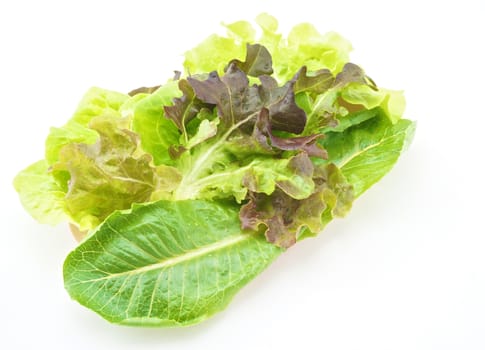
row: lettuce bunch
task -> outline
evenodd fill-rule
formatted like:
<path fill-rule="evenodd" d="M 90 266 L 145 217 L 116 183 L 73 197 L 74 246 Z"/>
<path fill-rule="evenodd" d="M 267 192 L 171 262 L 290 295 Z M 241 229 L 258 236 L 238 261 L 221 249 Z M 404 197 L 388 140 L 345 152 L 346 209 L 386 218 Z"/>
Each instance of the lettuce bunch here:
<path fill-rule="evenodd" d="M 157 88 L 138 88 L 127 94 L 95 88 L 88 91 L 70 120 L 61 128 L 52 128 L 46 140 L 45 158 L 22 170 L 13 181 L 26 210 L 41 223 L 54 224 L 66 221 L 85 238 L 67 258 L 64 267 L 65 286 L 72 297 L 112 322 L 133 325 L 186 325 L 198 322 L 223 309 L 235 293 L 285 250 L 300 240 L 317 234 L 335 217 L 343 217 L 351 208 L 352 202 L 390 170 L 412 137 L 415 125 L 402 117 L 405 104 L 402 92 L 379 88 L 358 65 L 349 62 L 350 43 L 336 33 L 321 35 L 310 23 L 294 26 L 286 39 L 277 30 L 277 21 L 265 13 L 256 18 L 260 35 L 250 23 L 242 21 L 226 25 L 227 36 L 213 35 L 185 54 L 184 71 Z"/>

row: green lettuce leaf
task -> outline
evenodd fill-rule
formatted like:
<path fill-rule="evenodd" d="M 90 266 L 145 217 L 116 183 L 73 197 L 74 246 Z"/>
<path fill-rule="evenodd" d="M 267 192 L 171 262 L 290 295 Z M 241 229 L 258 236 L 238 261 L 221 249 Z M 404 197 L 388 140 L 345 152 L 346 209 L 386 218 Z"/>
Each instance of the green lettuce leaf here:
<path fill-rule="evenodd" d="M 409 120 L 401 119 L 394 125 L 382 111 L 378 116 L 351 127 L 342 132 L 328 132 L 325 138 L 320 141 L 328 152 L 328 161 L 335 163 L 341 170 L 344 175 L 354 187 L 355 195 L 359 196 L 391 170 L 401 153 L 411 141 L 414 134 L 415 124 Z"/>
<path fill-rule="evenodd" d="M 52 127 L 48 136 L 45 142 L 45 160 L 51 165 L 58 161 L 60 149 L 66 145 L 72 143 L 80 143 L 91 144 L 95 143 L 99 136 L 97 132 L 72 120 L 71 122 L 60 128 Z"/>
<path fill-rule="evenodd" d="M 113 117 L 117 117 L 121 116 L 119 112 L 121 106 L 129 99 L 129 95 L 113 91 L 103 89 L 96 87 L 94 87 L 88 90 L 80 102 L 71 120 L 80 124 L 80 125 L 87 126 L 92 118 L 99 116 Z"/>
<path fill-rule="evenodd" d="M 175 144 L 179 144 L 179 140 L 180 134 L 175 123 L 167 118 L 165 114 L 164 106 L 171 106 L 173 98 L 180 97 L 182 94 L 178 88 L 178 82 L 172 81 L 159 88 L 150 95 L 146 97 L 137 104 L 134 110 L 132 129 L 140 136 L 142 149 L 153 156 L 154 165 L 167 164 L 173 163 L 169 153 L 169 148 Z"/>
<path fill-rule="evenodd" d="M 15 178 L 13 182 L 14 187 L 18 193 L 22 204 L 25 209 L 33 218 L 42 223 L 53 225 L 69 220 L 66 210 L 66 204 L 64 198 L 66 194 L 49 173 L 49 166 L 46 161 L 42 160 L 31 165 L 19 173 Z"/>
<path fill-rule="evenodd" d="M 314 26 L 308 23 L 299 24 L 293 28 L 285 39 L 278 32 L 278 23 L 275 18 L 267 14 L 261 14 L 256 18 L 256 22 L 262 31 L 262 35 L 256 39 L 254 30 L 249 22 L 240 21 L 233 24 L 226 25 L 228 32 L 228 37 L 213 35 L 191 50 L 186 52 L 184 65 L 187 72 L 193 74 L 217 71 L 220 75 L 224 71 L 225 63 L 233 59 L 242 61 L 246 55 L 251 56 L 246 49 L 246 43 L 254 44 L 256 42 L 266 47 L 271 55 L 273 60 L 274 77 L 280 82 L 285 82 L 291 79 L 303 66 L 307 66 L 309 71 L 317 71 L 325 68 L 334 73 L 339 72 L 348 61 L 348 55 L 352 48 L 348 41 L 336 33 L 320 34 Z"/>
<path fill-rule="evenodd" d="M 285 78 L 287 79 L 303 66 L 307 66 L 308 70 L 315 71 L 326 68 L 335 73 L 341 71 L 343 67 L 349 60 L 348 54 L 352 49 L 351 44 L 339 34 L 332 32 L 327 33 L 323 35 L 310 23 L 304 23 L 294 26 L 288 35 L 287 46 L 275 54 L 273 60 L 280 63 L 275 71 L 281 75 L 286 72 Z"/>
<path fill-rule="evenodd" d="M 69 254 L 64 265 L 64 276 L 65 286 L 72 298 L 112 322 L 128 325 L 157 326 L 184 326 L 200 322 L 226 307 L 236 292 L 267 267 L 282 251 L 259 235 L 243 232 L 239 229 L 238 207 L 228 203 L 193 200 L 195 201 L 162 201 L 135 207 L 129 211 L 113 213 L 97 230 L 94 234 Z"/>
<path fill-rule="evenodd" d="M 39 161 L 20 173 L 14 181 L 14 185 L 20 196 L 24 206 L 34 218 L 43 223 L 57 224 L 62 221 L 76 221 L 85 215 L 70 215 L 73 211 L 69 209 L 71 205 L 69 200 L 65 200 L 72 194 L 72 186 L 69 187 L 70 174 L 62 165 L 59 158 L 62 152 L 70 153 L 64 149 L 71 148 L 75 145 L 94 145 L 100 138 L 97 128 L 90 128 L 94 118 L 106 118 L 114 120 L 131 118 L 134 106 L 143 96 L 132 98 L 125 94 L 94 87 L 87 91 L 70 120 L 63 127 L 51 129 L 45 143 L 45 161 Z M 90 228 L 98 224 L 100 220 L 93 220 L 92 223 L 82 225 Z"/>
<path fill-rule="evenodd" d="M 348 102 L 355 105 L 361 105 L 368 109 L 372 109 L 379 106 L 385 113 L 392 123 L 396 123 L 401 117 L 405 108 L 405 99 L 402 91 L 398 91 L 383 89 L 376 90 L 367 85 L 363 84 L 352 83 L 345 87 L 341 92 L 341 97 Z"/>
<path fill-rule="evenodd" d="M 94 228 L 116 209 L 125 209 L 130 208 L 132 203 L 141 203 L 149 200 L 153 192 L 157 190 L 157 170 L 150 165 L 152 158 L 147 154 L 138 154 L 138 139 L 137 135 L 123 127 L 123 119 L 100 116 L 91 120 L 89 126 L 101 136 L 95 144 L 90 145 L 79 143 L 72 143 L 61 148 L 59 160 L 53 167 L 53 171 L 64 171 L 70 173 L 69 189 L 65 197 L 66 208 L 69 214 L 79 225 L 82 230 Z"/>
<path fill-rule="evenodd" d="M 219 119 L 210 120 L 208 119 L 203 119 L 200 123 L 198 127 L 197 132 L 187 142 L 185 148 L 190 149 L 200 144 L 216 135 L 218 130 Z"/>
<path fill-rule="evenodd" d="M 306 198 L 311 195 L 314 189 L 314 183 L 312 179 L 313 166 L 309 158 L 304 152 L 298 155 L 288 159 L 257 158 L 246 164 L 242 164 L 239 162 L 228 162 L 226 167 L 222 170 L 206 175 L 187 185 L 178 189 L 176 193 L 176 198 L 190 199 L 205 198 L 203 199 L 226 198 L 233 196 L 239 204 L 245 199 L 248 191 L 270 194 L 274 192 L 277 187 L 289 196 L 293 198 L 300 199 Z"/>
<path fill-rule="evenodd" d="M 229 61 L 236 59 L 241 61 L 245 58 L 246 52 L 246 42 L 242 42 L 234 38 L 227 38 L 215 34 L 210 36 L 197 46 L 191 50 L 186 52 L 184 64 L 185 69 L 189 75 L 211 72 L 216 71 L 220 74 L 222 74 Z"/>
<path fill-rule="evenodd" d="M 59 157 L 59 152 L 62 147 L 71 143 L 80 143 L 93 144 L 98 138 L 98 134 L 87 126 L 94 117 L 100 116 L 115 117 L 121 117 L 120 108 L 131 98 L 127 95 L 113 91 L 102 89 L 97 87 L 93 87 L 86 92 L 73 115 L 66 125 L 60 128 L 51 128 L 50 132 L 45 143 L 45 157 L 49 165 L 55 164 Z"/>

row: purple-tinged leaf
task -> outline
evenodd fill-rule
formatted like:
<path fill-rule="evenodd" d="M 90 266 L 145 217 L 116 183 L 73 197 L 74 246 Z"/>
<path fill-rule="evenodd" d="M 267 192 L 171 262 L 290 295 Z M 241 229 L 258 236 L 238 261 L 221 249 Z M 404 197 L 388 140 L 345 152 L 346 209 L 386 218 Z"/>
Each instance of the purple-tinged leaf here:
<path fill-rule="evenodd" d="M 259 44 L 247 44 L 246 57 L 244 63 L 236 59 L 230 62 L 230 64 L 233 63 L 241 70 L 249 76 L 256 77 L 263 75 L 269 75 L 273 73 L 272 64 L 272 59 L 271 55 L 267 49 L 263 46 Z"/>
<path fill-rule="evenodd" d="M 297 74 L 297 78 L 295 83 L 294 90 L 295 93 L 304 92 L 308 92 L 312 94 L 320 94 L 326 91 L 334 85 L 335 79 L 333 75 L 330 70 L 326 69 L 322 69 L 312 73 L 311 75 L 307 75 L 307 67 L 303 66 Z"/>
<path fill-rule="evenodd" d="M 257 231 L 260 225 L 266 226 L 265 234 L 268 241 L 282 248 L 287 248 L 293 245 L 303 230 L 309 230 L 312 234 L 316 234 L 323 229 L 325 223 L 321 217 L 325 213 L 331 217 L 344 215 L 349 211 L 354 198 L 352 185 L 348 184 L 336 165 L 330 164 L 326 166 L 323 165 L 313 169 L 313 180 L 316 186 L 314 192 L 307 198 L 299 200 L 293 198 L 279 188 L 270 195 L 252 192 L 249 193 L 249 201 L 240 209 L 241 228 Z M 297 159 L 297 164 L 304 159 Z"/>
<path fill-rule="evenodd" d="M 221 79 L 216 72 L 212 72 L 206 80 L 201 81 L 189 76 L 188 81 L 194 90 L 197 97 L 205 103 L 213 104 L 217 106 L 219 116 L 224 127 L 228 128 L 250 116 L 262 108 L 262 103 L 257 86 L 249 86 L 249 81 L 245 73 L 239 69 L 235 63 L 231 63 L 228 67 L 226 74 Z"/>
<path fill-rule="evenodd" d="M 357 83 L 367 85 L 373 89 L 377 91 L 377 87 L 375 83 L 371 78 L 367 76 L 362 68 L 355 64 L 349 62 L 345 64 L 341 72 L 337 74 L 335 79 L 334 86 L 338 86 L 342 87 L 350 83 Z"/>
<path fill-rule="evenodd" d="M 263 101 L 263 105 L 268 109 L 271 122 L 271 126 L 273 130 L 277 130 L 289 132 L 296 134 L 300 134 L 304 129 L 307 118 L 305 112 L 296 103 L 294 89 L 295 79 L 288 82 L 282 87 L 278 87 L 277 82 L 272 78 L 268 76 L 260 76 L 261 86 L 261 94 Z"/>
<path fill-rule="evenodd" d="M 205 103 L 216 105 L 223 125 L 226 129 L 240 122 L 245 125 L 241 126 L 246 130 L 251 129 L 247 126 L 254 124 L 257 116 L 263 107 L 267 107 L 273 129 L 298 134 L 303 131 L 306 121 L 306 114 L 296 103 L 293 89 L 294 81 L 289 82 L 280 88 L 274 79 L 265 75 L 260 77 L 261 85 L 249 85 L 249 80 L 245 73 L 233 62 L 228 67 L 226 73 L 221 79 L 216 72 L 210 73 L 208 79 L 201 81 L 189 76 L 188 81 L 194 90 L 197 97 Z"/>
<path fill-rule="evenodd" d="M 279 137 L 273 134 L 269 117 L 269 113 L 267 109 L 263 108 L 258 116 L 258 118 L 253 132 L 253 136 L 261 145 L 267 149 L 273 147 L 282 150 L 288 151 L 301 150 L 305 152 L 310 156 L 326 159 L 327 155 L 326 151 L 317 144 L 317 140 L 325 136 L 322 134 L 315 134 L 307 136 L 293 137 L 285 138 Z"/>
<path fill-rule="evenodd" d="M 173 98 L 173 106 L 163 106 L 165 115 L 168 119 L 172 120 L 180 131 L 185 134 L 186 132 L 185 127 L 199 112 L 203 108 L 208 106 L 198 99 L 195 95 L 194 91 L 188 81 L 183 79 L 179 80 L 178 87 L 183 93 L 182 97 Z"/>
<path fill-rule="evenodd" d="M 159 87 L 160 89 L 160 85 L 156 85 L 158 86 L 148 87 L 141 87 L 133 90 L 128 93 L 129 96 L 134 96 L 141 93 L 150 94 L 157 90 Z"/>

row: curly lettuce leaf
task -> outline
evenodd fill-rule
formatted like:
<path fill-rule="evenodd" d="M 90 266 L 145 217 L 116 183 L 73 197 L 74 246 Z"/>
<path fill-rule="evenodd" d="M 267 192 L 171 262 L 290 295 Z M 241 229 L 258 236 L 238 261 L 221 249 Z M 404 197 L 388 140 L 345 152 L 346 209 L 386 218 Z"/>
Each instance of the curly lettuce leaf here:
<path fill-rule="evenodd" d="M 152 159 L 150 155 L 138 152 L 138 136 L 132 132 L 123 127 L 124 120 L 101 116 L 91 120 L 89 126 L 101 136 L 95 144 L 72 143 L 63 147 L 60 152 L 59 160 L 53 167 L 53 171 L 64 171 L 70 174 L 69 189 L 65 196 L 66 208 L 69 214 L 79 225 L 82 230 L 94 228 L 115 210 L 131 208 L 132 203 L 141 203 L 149 200 L 153 192 L 157 190 L 157 170 L 150 164 Z"/>
<path fill-rule="evenodd" d="M 249 86 L 249 80 L 246 74 L 237 67 L 235 63 L 231 63 L 228 68 L 226 73 L 220 78 L 217 72 L 212 72 L 206 80 L 199 80 L 191 77 L 187 78 L 189 83 L 195 92 L 197 97 L 206 103 L 216 105 L 218 110 L 218 114 L 221 121 L 222 126 L 227 129 L 238 123 L 243 122 L 248 116 L 251 117 L 254 113 L 262 108 L 262 102 L 257 86 Z"/>
<path fill-rule="evenodd" d="M 117 118 L 122 116 L 121 109 L 130 98 L 128 95 L 113 91 L 102 89 L 97 87 L 93 87 L 87 91 L 79 103 L 77 108 L 70 120 L 63 127 L 57 128 L 51 128 L 50 132 L 45 142 L 45 157 L 49 165 L 54 164 L 58 159 L 60 149 L 64 146 L 71 143 L 80 143 L 93 144 L 98 138 L 98 134 L 87 126 L 94 117 L 100 116 L 104 116 Z"/>
<path fill-rule="evenodd" d="M 49 166 L 46 161 L 42 160 L 31 165 L 20 172 L 14 179 L 13 183 L 14 187 L 19 194 L 20 200 L 26 211 L 35 219 L 41 223 L 55 225 L 65 221 L 69 221 L 69 217 L 66 210 L 65 195 L 64 191 L 49 173 Z"/>
<path fill-rule="evenodd" d="M 242 207 L 240 212 L 241 228 L 258 231 L 260 225 L 267 227 L 264 231 L 266 238 L 269 242 L 283 248 L 291 247 L 295 243 L 301 229 L 309 226 L 318 231 L 320 227 L 321 216 L 325 208 L 325 203 L 321 192 L 315 193 L 308 198 L 303 200 L 296 200 L 285 194 L 281 190 L 277 190 L 270 195 L 253 193 L 250 197 L 249 202 Z"/>
<path fill-rule="evenodd" d="M 364 106 L 367 109 L 372 109 L 376 107 L 380 107 L 392 123 L 396 123 L 400 119 L 404 112 L 405 106 L 405 99 L 402 91 L 397 91 L 385 89 L 379 89 L 377 90 L 373 89 L 367 85 L 363 84 L 352 83 L 345 87 L 341 92 L 341 98 L 352 104 Z"/>
<path fill-rule="evenodd" d="M 307 169 L 316 184 L 314 190 L 309 197 L 298 200 L 279 189 L 270 194 L 251 192 L 247 203 L 240 209 L 241 228 L 257 231 L 260 225 L 265 226 L 265 234 L 268 241 L 280 247 L 285 248 L 292 246 L 303 233 L 317 235 L 325 226 L 324 213 L 333 217 L 342 217 L 350 210 L 354 197 L 352 187 L 334 164 Z"/>
<path fill-rule="evenodd" d="M 233 196 L 239 204 L 246 198 L 248 191 L 270 194 L 279 189 L 293 198 L 300 199 L 306 198 L 311 195 L 315 186 L 312 178 L 313 166 L 309 158 L 304 152 L 298 155 L 288 159 L 274 159 L 266 157 L 262 157 L 254 159 L 247 164 L 240 164 L 240 162 L 228 162 L 225 168 L 202 177 L 180 189 L 176 193 L 177 198 L 190 199 L 204 198 L 202 199 L 225 198 Z"/>
<path fill-rule="evenodd" d="M 307 66 L 309 71 L 317 71 L 325 68 L 334 73 L 338 73 L 349 59 L 348 55 L 352 48 L 348 41 L 336 33 L 320 34 L 314 26 L 308 23 L 299 24 L 293 28 L 285 39 L 278 32 L 278 23 L 275 18 L 267 14 L 262 14 L 257 17 L 256 21 L 262 32 L 261 36 L 256 39 L 254 30 L 249 22 L 240 21 L 233 24 L 226 25 L 228 37 L 213 35 L 191 50 L 186 52 L 184 65 L 187 72 L 191 74 L 210 72 L 215 70 L 221 75 L 224 69 L 224 63 L 234 59 L 241 61 L 246 57 L 246 43 L 253 44 L 257 42 L 267 48 L 273 60 L 274 77 L 280 82 L 285 82 L 291 79 L 302 66 Z"/>
<path fill-rule="evenodd" d="M 165 117 L 172 120 L 184 137 L 186 142 L 188 142 L 188 138 L 186 126 L 190 121 L 194 119 L 203 108 L 207 108 L 207 104 L 206 104 L 197 98 L 191 85 L 185 78 L 178 81 L 178 88 L 184 94 L 180 97 L 173 98 L 173 105 L 170 106 L 164 105 L 163 109 L 165 114 Z"/>
<path fill-rule="evenodd" d="M 351 45 L 348 41 L 338 34 L 334 32 L 330 32 L 322 35 L 318 31 L 311 23 L 303 23 L 293 27 L 288 35 L 287 46 L 276 52 L 274 56 L 274 60 L 279 62 L 280 69 L 278 70 L 281 76 L 286 71 L 286 79 L 303 66 L 307 66 L 308 70 L 315 71 L 326 68 L 335 73 L 341 71 L 343 67 L 349 60 L 349 53 L 352 49 Z"/>
<path fill-rule="evenodd" d="M 291 151 L 301 150 L 310 156 L 321 158 L 326 158 L 327 156 L 326 151 L 315 142 L 324 135 L 320 134 L 315 134 L 307 136 L 291 137 L 282 137 L 276 136 L 273 132 L 272 121 L 271 123 L 269 109 L 263 108 L 260 112 L 253 131 L 253 137 L 265 148 L 269 150 L 278 149 L 278 150 Z"/>
<path fill-rule="evenodd" d="M 308 75 L 308 69 L 305 65 L 297 72 L 297 77 L 294 88 L 294 93 L 308 92 L 314 95 L 320 94 L 325 92 L 334 85 L 335 79 L 333 75 L 330 70 L 326 69 L 320 69 Z"/>
<path fill-rule="evenodd" d="M 262 75 L 271 75 L 273 72 L 272 64 L 272 59 L 271 55 L 265 46 L 258 44 L 249 44 L 249 42 L 246 46 L 246 57 L 244 63 L 236 59 L 232 60 L 229 64 L 235 64 L 240 70 L 244 72 L 249 76 L 254 77 L 258 77 Z"/>
<path fill-rule="evenodd" d="M 254 121 L 264 106 L 268 111 L 273 129 L 299 134 L 303 131 L 306 121 L 306 116 L 304 112 L 295 102 L 293 87 L 294 81 L 289 82 L 280 88 L 276 81 L 268 76 L 260 76 L 261 85 L 249 85 L 249 80 L 245 72 L 239 69 L 235 63 L 230 63 L 226 73 L 220 78 L 217 72 L 212 72 L 207 79 L 202 81 L 194 78 L 188 78 L 189 83 L 194 90 L 197 97 L 208 104 L 213 104 L 217 106 L 219 116 L 224 127 L 228 128 L 239 123 L 246 127 L 249 122 Z"/>
<path fill-rule="evenodd" d="M 78 143 L 93 144 L 100 137 L 96 131 L 74 121 L 72 121 L 60 128 L 52 127 L 48 136 L 45 142 L 45 160 L 51 165 L 58 161 L 60 149 L 66 145 L 72 143 Z"/>
<path fill-rule="evenodd" d="M 19 193 L 23 205 L 34 218 L 43 223 L 56 224 L 63 221 L 70 221 L 80 225 L 84 228 L 91 228 L 97 225 L 103 217 L 88 220 L 83 213 L 72 214 L 77 210 L 76 205 L 72 206 L 70 199 L 73 192 L 76 188 L 75 181 L 65 165 L 67 161 L 76 163 L 78 154 L 74 151 L 77 147 L 96 148 L 100 141 L 100 135 L 99 128 L 92 126 L 98 124 L 93 119 L 119 120 L 123 127 L 127 128 L 135 106 L 144 96 L 131 97 L 125 94 L 95 87 L 88 90 L 80 102 L 72 117 L 64 126 L 51 129 L 45 143 L 45 161 L 39 161 L 20 173 L 14 180 L 14 186 Z M 110 197 L 106 192 L 106 200 L 117 201 L 116 196 Z M 86 182 L 94 179 L 94 173 L 89 173 Z M 81 160 L 78 164 L 84 164 Z M 89 206 L 91 202 L 84 204 Z"/>
<path fill-rule="evenodd" d="M 286 166 L 296 161 L 289 159 L 302 150 L 306 155 L 324 157 L 325 153 L 316 142 L 319 135 L 300 137 L 274 135 L 273 129 L 281 131 L 297 133 L 303 130 L 306 118 L 304 111 L 297 106 L 295 101 L 292 81 L 280 87 L 275 80 L 268 76 L 260 76 L 261 85 L 250 85 L 247 75 L 233 61 L 228 67 L 225 74 L 221 77 L 214 71 L 206 80 L 199 80 L 190 76 L 187 80 L 192 88 L 196 98 L 217 110 L 217 120 L 222 124 L 214 128 L 205 128 L 204 134 L 205 142 L 196 144 L 191 151 L 182 155 L 187 149 L 186 145 L 177 148 L 172 154 L 177 158 L 175 165 L 181 172 L 183 177 L 179 188 L 174 193 L 174 199 L 234 197 L 238 202 L 244 199 L 251 184 L 260 183 L 260 188 L 256 191 L 270 194 L 277 186 L 281 186 L 281 179 L 292 179 L 287 182 L 295 182 L 307 177 L 300 166 L 290 169 Z M 294 198 L 304 198 L 311 194 L 308 190 L 304 180 L 297 184 L 286 190 Z M 254 174 L 256 180 L 247 182 L 249 174 Z M 204 123 L 205 119 L 199 124 L 199 133 Z M 186 143 L 190 145 L 197 134 Z M 214 119 L 205 123 L 209 127 Z"/>
<path fill-rule="evenodd" d="M 346 63 L 341 71 L 334 77 L 324 72 L 310 77 L 310 83 L 305 85 L 306 89 L 300 88 L 296 97 L 297 104 L 304 110 L 308 119 L 302 135 L 318 133 L 325 134 L 330 131 L 336 131 L 340 132 L 354 125 L 375 117 L 379 108 L 392 123 L 396 123 L 402 116 L 405 106 L 405 100 L 402 92 L 378 88 L 372 79 L 367 76 L 362 68 L 352 63 Z M 303 82 L 308 82 L 305 66 L 298 74 L 297 82 L 303 78 Z"/>
<path fill-rule="evenodd" d="M 129 95 L 96 87 L 89 89 L 83 97 L 71 119 L 71 120 L 84 126 L 88 125 L 92 118 L 99 116 L 114 117 L 120 117 L 120 107 L 130 98 Z"/>
<path fill-rule="evenodd" d="M 243 43 L 233 37 L 228 38 L 213 34 L 207 38 L 201 43 L 189 51 L 185 52 L 185 58 L 184 65 L 186 72 L 190 75 L 217 71 L 219 74 L 223 74 L 225 68 L 230 61 L 236 59 L 241 61 L 245 58 L 246 52 L 246 42 Z"/>

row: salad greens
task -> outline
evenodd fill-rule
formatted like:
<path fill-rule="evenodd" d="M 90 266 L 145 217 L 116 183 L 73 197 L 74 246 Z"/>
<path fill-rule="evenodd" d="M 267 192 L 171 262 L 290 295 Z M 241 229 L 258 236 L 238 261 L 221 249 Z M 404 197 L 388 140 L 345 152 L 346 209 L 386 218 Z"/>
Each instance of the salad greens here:
<path fill-rule="evenodd" d="M 187 325 L 201 321 L 224 307 L 238 290 L 268 266 L 283 250 L 266 242 L 262 236 L 247 232 L 241 233 L 238 220 L 238 205 L 234 203 L 224 203 L 216 201 L 194 200 L 172 201 L 161 200 L 150 204 L 135 205 L 128 216 L 126 212 L 115 212 L 98 230 L 93 238 L 86 241 L 70 254 L 65 264 L 65 284 L 68 292 L 82 304 L 96 311 L 112 322 L 133 325 L 162 326 Z M 205 219 L 193 220 L 201 217 Z"/>
<path fill-rule="evenodd" d="M 278 32 L 276 19 L 263 13 L 256 20 L 261 34 L 248 22 L 241 21 L 226 25 L 227 36 L 212 35 L 185 55 L 185 74 L 178 74 L 161 86 L 137 89 L 127 94 L 93 88 L 87 92 L 71 119 L 61 128 L 52 128 L 46 140 L 45 159 L 32 164 L 17 175 L 14 185 L 26 210 L 40 222 L 54 225 L 66 221 L 85 237 L 64 263 L 64 284 L 72 298 L 114 323 L 147 326 L 174 326 L 194 324 L 223 309 L 236 292 L 262 271 L 286 249 L 301 240 L 318 234 L 333 218 L 346 216 L 356 199 L 390 170 L 412 139 L 415 123 L 401 118 L 405 104 L 402 92 L 382 89 L 357 65 L 349 62 L 350 43 L 335 33 L 321 35 L 310 23 L 294 26 L 286 38 Z"/>

